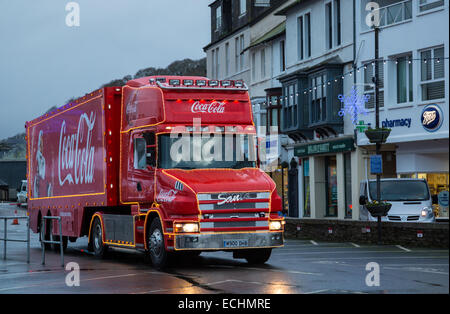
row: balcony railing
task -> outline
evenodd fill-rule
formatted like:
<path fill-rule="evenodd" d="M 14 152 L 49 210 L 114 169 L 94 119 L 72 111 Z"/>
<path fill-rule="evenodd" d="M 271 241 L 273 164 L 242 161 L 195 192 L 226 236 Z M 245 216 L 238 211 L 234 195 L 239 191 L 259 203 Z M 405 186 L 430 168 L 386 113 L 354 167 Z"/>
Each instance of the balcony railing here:
<path fill-rule="evenodd" d="M 413 19 L 412 18 L 412 0 L 407 0 L 379 8 L 380 27 L 388 26 L 394 24 Z M 362 20 L 363 22 L 363 29 L 368 30 L 369 26 L 365 22 L 365 16 L 367 13 L 367 11 L 364 11 L 364 15 Z"/>

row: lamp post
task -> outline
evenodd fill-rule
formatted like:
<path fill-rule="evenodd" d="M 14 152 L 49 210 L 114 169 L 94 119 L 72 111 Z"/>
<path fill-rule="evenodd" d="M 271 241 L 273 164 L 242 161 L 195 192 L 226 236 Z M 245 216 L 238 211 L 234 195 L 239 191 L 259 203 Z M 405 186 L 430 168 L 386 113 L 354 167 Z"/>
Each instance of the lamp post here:
<path fill-rule="evenodd" d="M 375 89 L 375 108 L 376 120 L 375 124 L 377 129 L 381 128 L 380 127 L 379 108 L 380 103 L 379 100 L 379 61 L 378 63 L 379 57 L 379 27 L 375 26 L 374 30 L 375 38 L 375 75 L 374 79 Z M 378 173 L 376 176 L 377 203 L 381 203 L 381 192 L 380 187 L 381 183 L 380 180 L 382 175 Z M 381 227 L 381 216 L 377 216 L 378 244 L 380 245 L 382 244 Z M 381 147 L 381 142 L 376 142 L 376 155 L 380 155 Z"/>

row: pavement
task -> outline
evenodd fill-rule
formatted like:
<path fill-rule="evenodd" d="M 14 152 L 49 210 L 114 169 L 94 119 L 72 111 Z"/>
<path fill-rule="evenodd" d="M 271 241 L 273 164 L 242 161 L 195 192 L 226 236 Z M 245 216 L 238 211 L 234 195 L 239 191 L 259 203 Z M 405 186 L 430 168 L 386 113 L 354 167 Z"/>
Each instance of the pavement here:
<path fill-rule="evenodd" d="M 42 293 L 47 294 L 76 293 L 185 294 L 377 294 L 408 294 L 449 293 L 449 250 L 418 248 L 393 245 L 362 245 L 355 243 L 329 243 L 310 240 L 287 240 L 284 248 L 274 250 L 270 259 L 265 265 L 255 266 L 247 264 L 245 260 L 233 259 L 231 253 L 221 252 L 202 253 L 199 257 L 188 259 L 176 259 L 166 271 L 157 271 L 152 267 L 145 254 L 125 249 L 112 249 L 107 259 L 99 259 L 86 252 L 87 238 L 78 239 L 76 243 L 70 243 L 64 258 L 64 263 L 68 270 L 62 267 L 59 252 L 46 251 L 46 265 L 41 265 L 41 248 L 38 235 L 31 233 L 31 257 L 30 264 L 26 263 L 26 243 L 8 242 L 7 260 L 3 259 L 3 241 L 0 241 L 0 294 L 23 294 Z M 17 227 L 8 221 L 8 238 L 25 239 L 27 226 L 23 220 Z M 0 203 L 0 217 L 14 214 L 15 206 Z M 79 267 L 79 278 L 73 271 L 73 264 Z M 0 218 L 0 238 L 3 238 L 3 223 Z M 79 286 L 70 284 L 79 279 Z M 18 209 L 19 216 L 26 212 Z"/>

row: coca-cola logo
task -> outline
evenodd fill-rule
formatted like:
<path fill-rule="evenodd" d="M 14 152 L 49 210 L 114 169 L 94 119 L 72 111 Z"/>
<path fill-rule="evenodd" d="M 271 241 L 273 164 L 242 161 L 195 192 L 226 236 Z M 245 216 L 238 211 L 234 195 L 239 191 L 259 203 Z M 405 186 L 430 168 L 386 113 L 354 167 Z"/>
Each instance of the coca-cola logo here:
<path fill-rule="evenodd" d="M 60 135 L 58 159 L 58 174 L 60 187 L 67 182 L 70 184 L 85 184 L 93 182 L 95 148 L 92 144 L 92 134 L 96 119 L 96 115 L 91 111 L 90 116 L 84 112 L 80 117 L 76 133 L 70 134 L 66 134 L 66 121 L 64 120 L 61 126 Z"/>
<path fill-rule="evenodd" d="M 191 112 L 194 113 L 206 113 L 219 114 L 223 114 L 225 111 L 225 104 L 221 102 L 215 101 L 209 104 L 205 103 L 203 104 L 198 101 L 194 102 L 191 108 Z"/>
<path fill-rule="evenodd" d="M 161 189 L 156 199 L 159 202 L 168 202 L 168 203 L 172 202 L 175 198 L 178 191 L 171 189 L 172 190 L 167 190 Z"/>

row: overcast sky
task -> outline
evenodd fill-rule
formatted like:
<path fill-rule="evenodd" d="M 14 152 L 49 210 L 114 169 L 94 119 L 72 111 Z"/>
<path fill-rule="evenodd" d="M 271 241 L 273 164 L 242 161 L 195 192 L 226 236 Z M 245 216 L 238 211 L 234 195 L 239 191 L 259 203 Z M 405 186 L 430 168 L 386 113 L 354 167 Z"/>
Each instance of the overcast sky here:
<path fill-rule="evenodd" d="M 66 26 L 66 16 L 70 13 L 64 9 L 69 0 L 0 0 L 0 140 L 24 131 L 24 123 L 39 116 L 54 105 L 61 106 L 70 98 L 83 95 L 98 88 L 103 84 L 129 74 L 133 75 L 140 69 L 150 67 L 165 67 L 173 61 L 186 58 L 197 59 L 205 57 L 203 49 L 210 41 L 210 0 L 76 0 L 80 7 L 80 27 L 70 27 Z"/>

